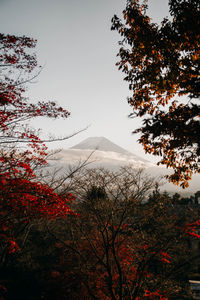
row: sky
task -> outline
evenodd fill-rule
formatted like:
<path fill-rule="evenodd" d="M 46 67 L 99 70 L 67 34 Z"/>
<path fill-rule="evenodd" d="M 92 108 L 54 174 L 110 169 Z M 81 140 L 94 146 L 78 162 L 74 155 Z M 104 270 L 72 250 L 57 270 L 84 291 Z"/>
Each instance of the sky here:
<path fill-rule="evenodd" d="M 129 94 L 128 85 L 123 80 L 123 76 L 115 65 L 117 61 L 116 55 L 119 49 L 118 42 L 120 38 L 117 33 L 110 30 L 112 17 L 115 13 L 121 18 L 126 0 L 37 0 L 0 0 L 0 24 L 1 32 L 5 34 L 13 34 L 19 36 L 25 35 L 37 39 L 37 45 L 36 52 L 39 64 L 42 65 L 42 71 L 34 81 L 29 84 L 27 94 L 33 101 L 42 100 L 53 100 L 70 111 L 72 115 L 68 119 L 54 121 L 40 118 L 32 122 L 33 127 L 40 128 L 46 136 L 51 135 L 58 137 L 68 136 L 83 129 L 89 127 L 75 136 L 60 143 L 56 142 L 49 144 L 49 148 L 68 148 L 91 136 L 104 136 L 120 146 L 134 153 L 146 158 L 143 149 L 137 142 L 138 136 L 131 134 L 140 124 L 138 120 L 127 118 L 131 110 L 126 99 Z M 168 13 L 168 0 L 149 0 L 149 14 L 155 22 L 159 23 Z M 154 161 L 153 157 L 147 156 L 149 160 Z"/>

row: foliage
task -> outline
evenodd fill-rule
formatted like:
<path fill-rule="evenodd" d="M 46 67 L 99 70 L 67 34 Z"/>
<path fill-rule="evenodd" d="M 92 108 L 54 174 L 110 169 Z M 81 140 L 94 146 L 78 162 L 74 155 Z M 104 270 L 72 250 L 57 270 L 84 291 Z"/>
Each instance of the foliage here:
<path fill-rule="evenodd" d="M 130 168 L 124 168 L 117 172 L 112 172 L 102 169 L 81 170 L 60 187 L 60 193 L 73 193 L 76 197 L 71 206 L 73 210 L 79 217 L 70 214 L 67 218 L 35 218 L 28 226 L 29 232 L 24 243 L 24 231 L 18 232 L 18 240 L 22 246 L 22 250 L 9 254 L 10 258 L 6 266 L 1 270 L 0 274 L 7 281 L 8 293 L 8 299 L 12 299 L 13 293 L 21 295 L 21 299 L 28 299 L 29 292 L 23 289 L 23 282 L 30 278 L 29 289 L 35 300 L 40 297 L 44 299 L 111 299 L 181 299 L 185 296 L 189 299 L 188 275 L 197 271 L 192 267 L 199 262 L 199 255 L 187 246 L 200 239 L 195 235 L 197 226 L 195 221 L 199 213 L 199 206 L 191 204 L 185 205 L 178 194 L 171 197 L 166 193 L 161 195 L 156 184 L 141 171 Z M 149 194 L 155 185 L 156 190 Z"/>
<path fill-rule="evenodd" d="M 125 79 L 129 84 L 129 88 L 133 95 L 127 99 L 129 103 L 133 108 L 132 117 L 143 117 L 143 125 L 133 132 L 142 134 L 138 141 L 143 145 L 145 151 L 162 157 L 159 163 L 163 164 L 174 169 L 174 174 L 169 176 L 169 180 L 176 184 L 180 184 L 183 188 L 188 186 L 188 181 L 191 177 L 192 173 L 196 173 L 200 172 L 199 156 L 200 154 L 200 141 L 199 134 L 200 128 L 199 121 L 200 109 L 198 103 L 200 92 L 199 88 L 200 66 L 200 46 L 199 42 L 200 32 L 200 2 L 192 0 L 169 0 L 169 11 L 172 19 L 164 18 L 160 26 L 152 22 L 150 18 L 147 14 L 147 4 L 140 4 L 139 0 L 128 0 L 125 10 L 123 11 L 124 23 L 115 15 L 112 20 L 112 30 L 117 30 L 123 39 L 119 43 L 121 47 L 118 54 L 120 59 L 117 64 L 119 68 L 125 75 Z"/>
<path fill-rule="evenodd" d="M 124 167 L 118 172 L 111 172 L 104 170 L 80 170 L 79 174 L 58 179 L 54 178 L 45 183 L 38 180 L 35 172 L 39 166 L 45 165 L 47 155 L 46 146 L 35 131 L 29 127 L 26 121 L 38 116 L 54 118 L 60 117 L 67 118 L 69 113 L 52 102 L 42 102 L 34 103 L 24 96 L 26 83 L 32 78 L 28 76 L 37 66 L 36 56 L 31 52 L 37 43 L 33 39 L 0 34 L 1 62 L 0 103 L 0 235 L 0 298 L 11 299 L 19 294 L 22 300 L 30 297 L 49 299 L 146 299 L 167 299 L 190 294 L 186 282 L 188 278 L 180 274 L 186 274 L 191 262 L 188 257 L 187 238 L 200 239 L 198 231 L 200 224 L 196 217 L 199 213 L 198 209 L 177 209 L 178 195 L 172 199 L 166 195 L 160 195 L 157 190 L 151 196 L 147 195 L 155 185 L 154 180 L 144 175 L 142 171 Z M 28 288 L 33 292 L 31 297 L 23 287 L 24 282 L 29 282 Z M 71 193 L 77 197 L 76 201 Z"/>
<path fill-rule="evenodd" d="M 40 139 L 34 129 L 28 126 L 27 121 L 35 117 L 42 117 L 54 118 L 61 117 L 66 118 L 70 115 L 68 111 L 56 105 L 55 102 L 41 102 L 35 103 L 30 101 L 24 94 L 26 87 L 26 83 L 30 81 L 32 72 L 37 66 L 36 56 L 34 55 L 33 50 L 36 45 L 36 41 L 27 37 L 18 37 L 11 35 L 0 34 L 0 70 L 1 74 L 0 85 L 0 238 L 1 242 L 0 247 L 1 258 L 0 265 L 5 265 L 8 256 L 21 248 L 18 244 L 17 239 L 21 232 L 25 232 L 24 238 L 21 242 L 21 247 L 24 243 L 29 230 L 29 226 L 32 220 L 43 217 L 50 218 L 64 217 L 70 213 L 72 213 L 68 206 L 70 199 L 66 194 L 59 195 L 51 188 L 47 185 L 38 181 L 35 174 L 35 170 L 38 166 L 46 164 L 47 149 L 44 143 Z"/>
<path fill-rule="evenodd" d="M 55 273 L 58 277 L 53 280 L 61 280 L 65 289 L 65 296 L 75 299 L 171 299 L 190 295 L 187 275 L 194 259 L 187 245 L 190 234 L 189 224 L 196 220 L 198 213 L 197 207 L 194 211 L 191 207 L 183 206 L 167 195 L 162 195 L 157 191 L 146 197 L 154 186 L 154 182 L 143 174 L 143 172 L 129 168 L 124 168 L 117 172 L 110 172 L 106 170 L 86 170 L 75 176 L 73 190 L 76 200 L 73 205 L 73 210 L 79 214 L 79 218 L 69 217 L 57 225 L 50 223 L 47 228 L 54 239 L 60 252 L 61 265 L 55 266 Z M 71 282 L 72 277 L 75 287 Z"/>

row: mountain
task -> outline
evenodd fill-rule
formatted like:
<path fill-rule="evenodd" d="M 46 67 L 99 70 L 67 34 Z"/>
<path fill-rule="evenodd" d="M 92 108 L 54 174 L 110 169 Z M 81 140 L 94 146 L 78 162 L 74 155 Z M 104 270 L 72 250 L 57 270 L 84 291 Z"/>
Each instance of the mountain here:
<path fill-rule="evenodd" d="M 130 165 L 135 168 L 144 168 L 147 175 L 158 178 L 159 182 L 163 181 L 159 177 L 172 173 L 172 170 L 168 169 L 164 167 L 160 167 L 126 150 L 112 142 L 104 137 L 89 137 L 78 144 L 73 146 L 69 149 L 64 149 L 59 152 L 52 157 L 49 161 L 49 167 L 62 168 L 63 172 L 67 169 L 65 168 L 78 166 L 82 163 L 87 162 L 87 167 L 92 168 L 100 168 L 102 167 L 113 171 L 117 170 L 121 167 Z M 194 175 L 193 179 L 190 183 L 190 187 L 184 191 L 191 194 L 199 190 L 200 184 L 200 175 Z M 169 192 L 176 192 L 183 193 L 183 189 L 172 184 L 167 183 L 163 185 L 162 190 L 166 190 Z"/>
<path fill-rule="evenodd" d="M 147 168 L 153 165 L 146 160 L 126 150 L 112 142 L 104 137 L 90 137 L 75 145 L 69 149 L 64 149 L 55 155 L 49 161 L 50 166 L 60 167 L 65 168 L 71 166 L 75 166 L 86 161 L 89 168 L 106 168 L 113 171 L 118 169 L 122 166 L 132 165 L 135 168 Z"/>
<path fill-rule="evenodd" d="M 133 156 L 136 161 L 142 161 L 147 164 L 147 160 L 144 160 L 144 159 L 137 156 L 123 148 L 112 142 L 108 139 L 104 137 L 90 137 L 88 138 L 76 145 L 70 148 L 70 149 L 89 150 L 95 151 L 96 150 L 106 152 L 110 152 L 119 153 L 119 154 L 128 156 L 133 158 Z"/>
<path fill-rule="evenodd" d="M 90 137 L 88 138 L 76 145 L 70 148 L 73 149 L 81 149 L 105 151 L 117 152 L 118 153 L 130 155 L 132 153 L 128 151 L 117 145 L 106 138 L 104 137 Z"/>

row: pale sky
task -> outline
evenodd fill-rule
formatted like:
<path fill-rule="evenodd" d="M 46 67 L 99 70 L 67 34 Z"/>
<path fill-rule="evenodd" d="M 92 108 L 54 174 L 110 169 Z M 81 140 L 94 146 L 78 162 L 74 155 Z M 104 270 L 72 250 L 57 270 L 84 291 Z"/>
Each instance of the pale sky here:
<path fill-rule="evenodd" d="M 0 24 L 1 32 L 5 34 L 26 35 L 38 40 L 36 51 L 39 63 L 44 66 L 42 71 L 34 83 L 28 86 L 28 95 L 35 100 L 53 100 L 69 110 L 71 114 L 70 119 L 57 121 L 37 119 L 34 123 L 37 128 L 41 128 L 45 134 L 51 133 L 56 136 L 68 135 L 91 125 L 88 129 L 74 137 L 61 143 L 53 143 L 50 147 L 68 148 L 91 136 L 104 136 L 120 146 L 144 157 L 144 153 L 141 146 L 136 143 L 137 137 L 130 133 L 138 127 L 139 122 L 135 119 L 131 120 L 127 117 L 131 110 L 126 100 L 129 92 L 127 83 L 123 81 L 123 76 L 115 65 L 117 61 L 118 44 L 117 43 L 120 38 L 117 33 L 110 30 L 112 18 L 114 14 L 120 15 L 125 6 L 126 0 L 33 0 L 0 0 Z M 159 22 L 163 17 L 168 15 L 168 0 L 149 0 L 150 15 L 155 22 Z M 152 160 L 148 155 L 147 159 Z"/>

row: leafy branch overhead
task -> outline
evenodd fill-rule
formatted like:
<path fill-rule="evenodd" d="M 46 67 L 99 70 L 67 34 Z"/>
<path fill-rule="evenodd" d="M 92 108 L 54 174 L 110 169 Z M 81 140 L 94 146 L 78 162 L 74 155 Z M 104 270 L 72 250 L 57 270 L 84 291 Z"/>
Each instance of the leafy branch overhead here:
<path fill-rule="evenodd" d="M 128 0 L 125 10 L 123 12 L 123 21 L 116 16 L 113 17 L 111 29 L 118 31 L 122 38 L 119 44 L 121 45 L 118 55 L 119 59 L 117 66 L 125 75 L 124 79 L 129 83 L 129 88 L 132 92 L 132 96 L 128 98 L 128 103 L 132 106 L 133 110 L 131 116 L 142 117 L 143 122 L 141 127 L 135 130 L 134 133 L 140 133 L 139 143 L 143 145 L 145 151 L 161 157 L 160 164 L 173 168 L 174 173 L 168 177 L 170 181 L 176 184 L 180 184 L 183 188 L 187 187 L 193 173 L 200 173 L 200 125 L 199 121 L 200 109 L 198 104 L 200 92 L 200 84 L 199 80 L 200 74 L 199 68 L 200 62 L 200 2 L 197 0 L 169 0 L 169 10 L 171 18 L 164 18 L 160 25 L 153 23 L 147 13 L 147 5 L 137 0 L 132 1 Z"/>

